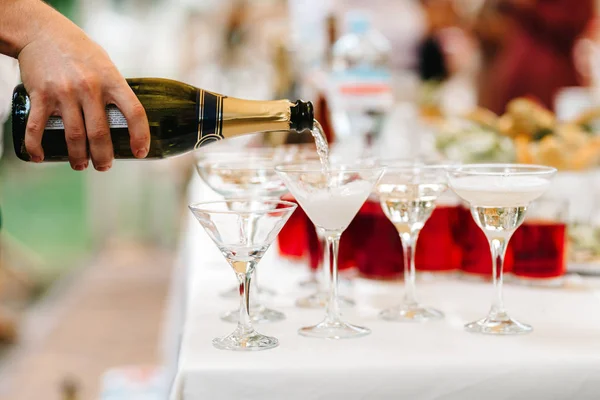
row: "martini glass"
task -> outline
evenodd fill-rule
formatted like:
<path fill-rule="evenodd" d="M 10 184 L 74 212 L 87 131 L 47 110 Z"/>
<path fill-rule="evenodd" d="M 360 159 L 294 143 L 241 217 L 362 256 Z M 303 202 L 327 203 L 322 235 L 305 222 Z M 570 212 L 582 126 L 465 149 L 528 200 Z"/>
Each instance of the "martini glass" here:
<path fill-rule="evenodd" d="M 325 169 L 320 163 L 285 165 L 277 166 L 276 170 L 313 223 L 321 230 L 326 239 L 331 257 L 332 276 L 330 288 L 330 294 L 327 306 L 325 319 L 317 325 L 300 329 L 299 333 L 304 336 L 332 339 L 350 338 L 363 336 L 370 333 L 370 329 L 353 325 L 342 321 L 339 308 L 338 295 L 338 253 L 340 237 L 366 200 L 384 171 L 383 167 L 361 164 L 348 165 L 338 164 L 332 164 Z"/>
<path fill-rule="evenodd" d="M 326 242 L 326 236 L 323 230 L 316 226 L 316 232 L 320 245 L 324 252 L 322 260 L 319 266 L 323 275 L 320 280 L 316 279 L 316 270 L 315 273 L 315 278 L 317 282 L 316 288 L 316 292 L 308 296 L 300 298 L 296 302 L 297 306 L 303 308 L 321 308 L 326 307 L 330 294 L 330 290 L 329 286 L 331 279 L 331 271 L 329 247 Z M 338 303 L 340 307 L 353 307 L 355 304 L 354 300 L 346 296 L 343 296 L 338 293 Z M 358 162 L 364 166 L 380 166 L 379 160 L 372 158 L 361 158 Z M 334 163 L 344 164 L 345 159 L 336 155 L 330 155 L 329 160 Z M 346 276 L 338 278 L 341 284 L 345 283 L 351 286 L 351 277 Z M 307 160 L 312 159 L 314 158 L 307 158 Z"/>
<path fill-rule="evenodd" d="M 299 286 L 306 288 L 313 288 L 317 290 L 310 295 L 297 300 L 296 305 L 302 308 L 321 308 L 325 306 L 329 297 L 329 285 L 331 278 L 328 249 L 325 236 L 319 228 L 315 227 L 319 245 L 323 250 L 323 258 L 315 270 L 311 268 L 309 277 L 299 282 Z M 286 150 L 286 161 L 290 163 L 297 163 L 316 162 L 321 160 L 314 144 L 310 144 L 290 145 L 283 146 Z M 356 158 L 352 160 L 347 156 L 329 153 L 328 161 L 341 164 L 346 164 L 350 162 L 357 162 Z M 341 307 L 350 307 L 355 304 L 353 300 L 345 296 L 338 295 L 338 300 Z M 374 158 L 361 158 L 358 162 L 366 164 L 374 165 L 378 164 L 378 159 Z M 351 284 L 351 282 L 348 278 L 340 277 L 340 283 Z M 320 270 L 321 277 L 318 276 Z"/>
<path fill-rule="evenodd" d="M 326 306 L 330 296 L 331 268 L 329 247 L 326 240 L 326 235 L 323 229 L 315 226 L 317 237 L 323 250 L 323 258 L 316 270 L 311 269 L 309 279 L 300 282 L 300 286 L 305 287 L 313 287 L 317 290 L 310 295 L 300 298 L 296 301 L 296 305 L 301 308 L 322 308 Z M 314 151 L 306 151 L 297 153 L 293 158 L 294 161 L 303 162 L 315 162 L 319 160 L 318 154 Z M 340 307 L 351 307 L 356 304 L 351 298 L 338 294 L 338 303 Z M 334 163 L 343 163 L 340 157 L 330 155 L 329 160 Z M 375 161 L 370 159 L 360 161 L 361 164 L 370 164 L 375 165 Z M 317 275 L 319 270 L 322 272 L 320 280 Z M 340 278 L 341 283 L 344 281 Z"/>
<path fill-rule="evenodd" d="M 206 163 L 198 163 L 197 167 L 199 174 L 209 187 L 226 198 L 242 197 L 265 198 L 271 199 L 278 198 L 287 192 L 287 188 L 275 171 L 275 167 L 281 160 L 259 157 L 248 157 L 240 156 L 237 160 L 215 161 L 210 161 Z"/>
<path fill-rule="evenodd" d="M 237 161 L 210 162 L 198 164 L 198 171 L 208 186 L 227 199 L 236 198 L 251 198 L 257 201 L 264 199 L 277 200 L 288 191 L 283 182 L 274 170 L 276 162 L 271 159 L 263 158 L 244 158 L 240 156 Z M 257 272 L 255 271 L 252 281 L 254 294 L 250 312 L 252 321 L 256 323 L 265 322 L 274 322 L 284 319 L 285 315 L 281 312 L 268 308 L 261 304 L 260 295 L 264 293 L 274 294 L 273 290 L 259 289 L 257 281 Z M 238 322 L 239 310 L 235 310 L 224 313 L 221 317 L 224 321 L 233 322 Z M 239 296 L 239 288 L 237 287 L 224 294 L 227 295 L 233 292 Z"/>
<path fill-rule="evenodd" d="M 290 202 L 271 200 L 255 201 L 251 199 L 232 199 L 230 200 L 191 204 L 189 208 L 221 252 L 234 271 L 240 283 L 240 304 L 238 324 L 234 332 L 226 337 L 213 339 L 213 344 L 217 349 L 229 350 L 248 351 L 269 349 L 278 346 L 278 339 L 260 334 L 254 330 L 250 316 L 250 298 L 252 274 L 262 257 L 297 206 Z"/>
<path fill-rule="evenodd" d="M 242 156 L 245 159 L 252 158 L 256 159 L 258 158 L 271 159 L 275 158 L 279 159 L 285 156 L 285 152 L 277 148 L 259 147 L 250 147 L 241 149 L 237 147 L 229 147 L 221 146 L 213 150 L 211 145 L 210 148 L 204 148 L 200 151 L 194 153 L 197 164 L 208 162 L 229 161 L 240 161 Z M 218 143 L 217 146 L 221 144 L 222 143 Z"/>
<path fill-rule="evenodd" d="M 542 195 L 550 186 L 550 181 L 556 172 L 554 168 L 542 166 L 511 164 L 474 164 L 462 166 L 449 171 L 449 185 L 454 192 L 469 204 L 472 217 L 488 239 L 492 255 L 494 295 L 488 317 L 465 325 L 466 331 L 487 334 L 504 335 L 523 334 L 531 331 L 533 327 L 510 318 L 504 307 L 502 293 L 504 257 L 508 243 L 512 235 L 524 220 L 528 205 Z"/>
<path fill-rule="evenodd" d="M 211 189 L 225 198 L 242 197 L 247 197 L 247 192 L 259 195 L 265 192 L 256 190 L 258 185 L 265 182 L 270 177 L 263 174 L 262 178 L 254 179 L 248 179 L 235 185 L 235 179 L 227 176 L 222 177 L 213 175 L 213 167 L 230 162 L 240 164 L 241 162 L 256 163 L 268 163 L 274 160 L 280 161 L 285 160 L 285 152 L 272 148 L 247 148 L 242 151 L 238 149 L 230 150 L 222 146 L 215 150 L 204 150 L 196 155 L 196 169 L 198 174 Z M 232 298 L 237 298 L 239 295 L 239 287 L 235 286 L 221 293 L 221 297 Z M 258 293 L 262 294 L 275 295 L 274 291 L 269 289 L 260 287 L 255 292 L 255 297 Z M 277 178 L 274 172 L 269 176 Z M 253 278 L 253 284 L 256 284 L 257 280 Z"/>
<path fill-rule="evenodd" d="M 405 293 L 403 302 L 399 305 L 382 311 L 380 315 L 384 320 L 400 322 L 423 322 L 443 318 L 443 313 L 433 308 L 423 306 L 418 302 L 416 294 L 416 281 L 415 260 L 416 246 L 419 234 L 435 208 L 435 201 L 447 190 L 447 165 L 427 165 L 415 162 L 398 162 L 387 165 L 385 173 L 377 185 L 376 190 L 379 197 L 382 209 L 397 230 L 403 245 Z"/>

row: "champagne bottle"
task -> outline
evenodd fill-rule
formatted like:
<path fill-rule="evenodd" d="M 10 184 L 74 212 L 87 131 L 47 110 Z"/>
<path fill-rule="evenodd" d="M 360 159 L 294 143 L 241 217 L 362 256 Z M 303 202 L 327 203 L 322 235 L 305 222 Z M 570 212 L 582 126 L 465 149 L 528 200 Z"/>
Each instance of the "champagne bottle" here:
<path fill-rule="evenodd" d="M 300 132 L 313 128 L 313 105 L 309 102 L 297 101 L 293 103 L 287 100 L 267 101 L 244 100 L 225 96 L 200 89 L 177 81 L 151 78 L 138 78 L 126 80 L 145 108 L 150 128 L 151 140 L 147 159 L 159 159 L 183 154 L 215 141 L 240 135 L 266 131 L 293 131 Z M 14 145 L 17 156 L 24 161 L 31 161 L 25 147 L 25 131 L 30 108 L 30 99 L 23 85 L 18 85 L 13 92 L 12 123 Z M 68 153 L 63 122 L 60 117 L 50 117 L 43 134 L 42 145 L 44 152 L 44 161 L 68 161 Z M 116 106 L 108 105 L 107 111 L 115 159 L 133 159 L 126 119 Z"/>

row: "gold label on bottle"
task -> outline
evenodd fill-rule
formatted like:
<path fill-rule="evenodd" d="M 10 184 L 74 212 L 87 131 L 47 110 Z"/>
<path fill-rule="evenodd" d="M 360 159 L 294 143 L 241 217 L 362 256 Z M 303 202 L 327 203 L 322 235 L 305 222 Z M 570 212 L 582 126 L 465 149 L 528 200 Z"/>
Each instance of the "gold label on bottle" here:
<path fill-rule="evenodd" d="M 223 130 L 223 100 L 226 96 L 221 95 L 206 91 L 200 89 L 199 98 L 199 106 L 198 137 L 195 149 L 210 143 L 224 139 Z"/>

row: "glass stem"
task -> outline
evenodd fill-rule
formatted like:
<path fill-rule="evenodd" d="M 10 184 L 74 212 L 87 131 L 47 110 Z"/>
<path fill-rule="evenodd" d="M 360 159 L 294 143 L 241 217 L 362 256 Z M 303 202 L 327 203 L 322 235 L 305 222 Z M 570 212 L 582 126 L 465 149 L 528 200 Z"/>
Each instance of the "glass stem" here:
<path fill-rule="evenodd" d="M 415 260 L 415 246 L 419 235 L 419 231 L 413 232 L 405 232 L 400 234 L 401 241 L 403 246 L 404 260 L 404 270 L 405 290 L 404 303 L 407 305 L 414 305 L 418 304 L 416 296 L 416 283 Z"/>
<path fill-rule="evenodd" d="M 338 263 L 339 241 L 342 234 L 336 233 L 328 234 L 326 239 L 328 248 L 327 253 L 328 258 L 332 264 L 327 263 L 327 267 L 331 264 L 331 283 L 329 300 L 327 304 L 327 320 L 330 322 L 336 322 L 340 320 L 340 311 L 338 301 Z"/>
<path fill-rule="evenodd" d="M 251 309 L 258 308 L 261 306 L 259 289 L 257 281 L 257 269 L 253 269 L 255 270 L 251 273 L 251 286 L 253 294 L 252 298 L 252 302 L 250 306 Z"/>
<path fill-rule="evenodd" d="M 249 216 L 243 215 L 241 216 L 243 223 L 240 225 L 242 230 L 241 235 L 243 242 L 248 244 L 254 242 L 254 236 L 256 232 L 256 225 L 257 221 L 256 218 L 251 215 Z M 252 280 L 248 281 L 252 283 L 253 299 L 252 303 L 250 306 L 251 309 L 260 308 L 260 301 L 256 268 L 255 268 L 250 272 L 247 273 L 251 275 Z"/>
<path fill-rule="evenodd" d="M 252 271 L 249 271 L 244 274 L 238 274 L 238 278 L 241 284 L 241 288 L 240 305 L 239 312 L 240 312 L 238 324 L 238 330 L 245 334 L 249 332 L 253 331 L 250 316 L 250 291 L 252 278 L 252 274 L 256 268 L 253 268 Z"/>
<path fill-rule="evenodd" d="M 317 234 L 320 243 L 323 249 L 323 258 L 321 263 L 322 273 L 322 278 L 319 283 L 319 287 L 318 292 L 323 293 L 329 293 L 329 286 L 331 282 L 331 274 L 330 255 L 330 251 L 329 246 L 327 242 L 325 234 L 317 227 Z"/>
<path fill-rule="evenodd" d="M 490 238 L 490 244 L 492 259 L 493 277 L 494 295 L 492 300 L 492 304 L 490 312 L 490 319 L 502 318 L 505 313 L 503 301 L 503 270 L 505 255 L 509 238 Z"/>

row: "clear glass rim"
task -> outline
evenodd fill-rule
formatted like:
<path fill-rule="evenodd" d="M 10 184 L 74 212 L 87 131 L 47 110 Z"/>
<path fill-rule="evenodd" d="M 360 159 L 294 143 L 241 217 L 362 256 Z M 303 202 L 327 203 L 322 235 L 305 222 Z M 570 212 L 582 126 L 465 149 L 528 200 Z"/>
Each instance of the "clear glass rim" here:
<path fill-rule="evenodd" d="M 297 208 L 297 204 L 292 202 L 283 200 L 265 199 L 239 198 L 231 198 L 233 199 L 199 202 L 188 204 L 188 208 L 193 211 L 197 211 L 212 214 L 248 215 L 260 215 L 267 214 L 279 211 L 284 212 L 292 210 L 292 211 Z M 254 210 L 243 210 L 239 211 L 226 209 L 212 209 L 211 206 L 227 204 L 234 202 L 246 202 L 250 203 L 273 204 L 274 208 Z"/>
<path fill-rule="evenodd" d="M 221 157 L 225 159 L 238 157 L 252 160 L 264 158 L 277 162 L 276 159 L 279 158 L 281 163 L 287 157 L 316 153 L 316 145 L 313 143 L 299 143 L 297 144 L 283 144 L 272 147 L 251 147 L 231 148 L 212 150 L 206 150 L 195 152 L 195 163 L 210 162 Z"/>
<path fill-rule="evenodd" d="M 284 150 L 290 150 L 288 149 L 296 150 L 300 150 L 304 151 L 304 149 L 309 149 L 309 147 L 311 151 L 316 151 L 316 146 L 313 142 L 309 143 L 287 143 L 279 145 L 273 148 Z"/>
<path fill-rule="evenodd" d="M 423 164 L 401 165 L 394 165 L 386 164 L 385 167 L 385 174 L 397 172 L 404 172 L 408 173 L 415 172 L 434 172 L 438 171 L 441 173 L 446 173 L 446 172 L 456 168 L 457 167 L 446 164 Z"/>
<path fill-rule="evenodd" d="M 461 163 L 457 161 L 447 160 L 441 160 L 432 158 L 422 157 L 416 156 L 418 157 L 410 157 L 388 158 L 378 158 L 379 164 L 388 167 L 392 167 L 399 166 L 403 167 L 418 166 L 442 166 L 453 167 L 461 165 Z"/>
<path fill-rule="evenodd" d="M 264 156 L 256 156 L 251 154 L 246 156 L 242 156 L 240 152 L 240 158 L 233 158 L 229 159 L 227 158 L 219 160 L 220 159 L 207 159 L 197 160 L 195 164 L 197 168 L 203 168 L 208 165 L 212 165 L 217 166 L 227 164 L 242 164 L 246 163 L 247 165 L 258 164 L 272 164 L 273 168 L 274 166 L 282 162 L 273 159 L 272 157 Z"/>
<path fill-rule="evenodd" d="M 234 161 L 222 161 L 208 162 L 205 164 L 210 164 L 211 171 L 222 171 L 226 170 L 237 171 L 260 171 L 275 172 L 275 166 L 279 164 L 279 162 L 266 158 L 260 159 L 250 158 L 250 159 Z"/>
<path fill-rule="evenodd" d="M 465 164 L 454 167 L 448 169 L 448 172 L 453 175 L 474 176 L 502 176 L 507 174 L 506 169 L 511 169 L 508 173 L 512 176 L 547 176 L 555 174 L 558 170 L 556 168 L 542 165 L 530 164 L 515 164 L 505 163 L 501 164 L 488 163 L 484 164 Z"/>
<path fill-rule="evenodd" d="M 267 155 L 279 152 L 278 147 L 237 147 L 235 148 L 227 148 L 212 150 L 208 149 L 196 152 L 195 153 L 195 158 L 199 161 L 209 157 L 216 156 L 220 156 L 231 155 L 233 156 L 242 154 L 245 155 L 251 155 L 262 156 L 266 157 Z"/>
<path fill-rule="evenodd" d="M 376 163 L 371 165 L 367 164 L 353 163 L 340 163 L 336 164 L 330 165 L 326 172 L 333 173 L 356 173 L 370 171 L 381 171 L 385 170 L 385 167 Z M 308 162 L 304 163 L 289 163 L 291 164 L 282 163 L 275 166 L 275 171 L 283 173 L 317 173 L 321 174 L 323 171 L 322 166 L 320 162 Z"/>

